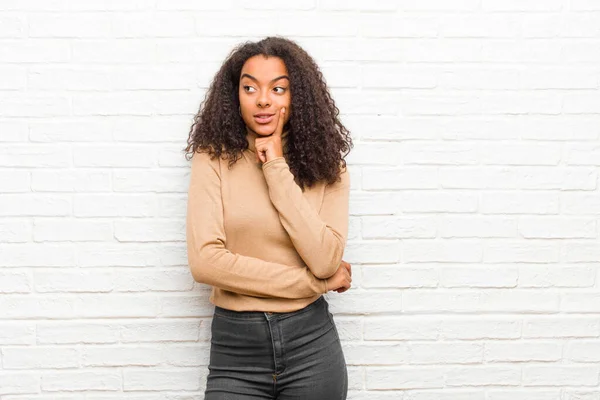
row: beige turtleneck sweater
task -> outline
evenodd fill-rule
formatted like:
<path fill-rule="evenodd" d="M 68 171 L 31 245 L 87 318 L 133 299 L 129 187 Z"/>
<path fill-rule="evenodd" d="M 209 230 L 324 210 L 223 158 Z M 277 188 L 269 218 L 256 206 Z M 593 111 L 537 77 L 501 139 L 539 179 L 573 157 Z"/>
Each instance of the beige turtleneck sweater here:
<path fill-rule="evenodd" d="M 256 159 L 254 141 L 257 135 L 252 132 L 247 134 L 249 147 L 229 170 L 227 164 L 229 160 L 211 159 L 206 151 L 193 154 L 188 197 L 186 231 L 188 260 L 193 280 L 213 286 L 209 302 L 224 308 L 239 311 L 257 311 L 288 312 L 300 309 L 311 303 L 328 290 L 325 279 L 333 275 L 339 267 L 347 240 L 350 180 L 347 168 L 342 170 L 340 181 L 330 185 L 320 182 L 304 191 L 297 185 L 284 156 L 263 163 Z M 282 143 L 285 148 L 288 131 L 282 133 Z"/>

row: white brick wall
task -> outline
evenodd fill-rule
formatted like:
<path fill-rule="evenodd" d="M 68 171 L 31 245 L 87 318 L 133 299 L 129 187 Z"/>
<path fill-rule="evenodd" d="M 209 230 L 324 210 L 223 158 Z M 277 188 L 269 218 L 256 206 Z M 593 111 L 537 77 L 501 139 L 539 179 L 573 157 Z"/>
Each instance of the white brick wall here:
<path fill-rule="evenodd" d="M 3 0 L 0 7 L 0 400 L 202 400 L 207 371 L 211 310 L 207 287 L 193 282 L 186 263 L 184 227 L 189 165 L 182 153 L 191 120 L 215 71 L 234 44 L 277 34 L 295 39 L 317 59 L 356 143 L 348 160 L 352 178 L 350 236 L 345 259 L 353 264 L 354 286 L 348 293 L 328 295 L 339 328 L 349 368 L 351 400 L 600 400 L 600 185 L 600 0 L 307 0 L 303 1 L 81 0 Z"/>

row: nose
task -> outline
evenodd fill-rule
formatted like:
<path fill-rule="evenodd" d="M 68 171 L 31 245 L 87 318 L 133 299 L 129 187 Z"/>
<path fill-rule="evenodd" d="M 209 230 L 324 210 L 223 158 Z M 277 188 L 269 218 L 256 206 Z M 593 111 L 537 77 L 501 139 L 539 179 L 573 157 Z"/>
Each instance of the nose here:
<path fill-rule="evenodd" d="M 270 104 L 270 100 L 268 96 L 268 91 L 264 92 L 263 90 L 259 96 L 258 95 L 257 102 L 257 106 L 261 108 L 268 107 Z"/>

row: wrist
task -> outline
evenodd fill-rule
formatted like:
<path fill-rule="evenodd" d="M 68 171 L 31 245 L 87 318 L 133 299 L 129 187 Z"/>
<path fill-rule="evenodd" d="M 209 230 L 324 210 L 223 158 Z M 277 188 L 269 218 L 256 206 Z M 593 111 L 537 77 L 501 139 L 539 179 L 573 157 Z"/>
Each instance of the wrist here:
<path fill-rule="evenodd" d="M 285 159 L 282 155 L 281 157 L 275 157 L 268 160 L 264 163 L 262 165 L 263 169 L 264 168 L 272 164 L 279 162 L 285 162 Z"/>

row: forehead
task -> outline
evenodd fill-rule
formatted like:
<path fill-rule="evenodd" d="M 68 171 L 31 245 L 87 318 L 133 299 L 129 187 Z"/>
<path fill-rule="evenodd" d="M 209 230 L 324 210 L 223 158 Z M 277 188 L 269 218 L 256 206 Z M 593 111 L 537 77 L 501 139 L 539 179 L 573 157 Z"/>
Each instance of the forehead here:
<path fill-rule="evenodd" d="M 244 64 L 241 71 L 241 74 L 247 73 L 257 78 L 258 80 L 267 82 L 277 76 L 286 75 L 288 71 L 282 59 L 274 56 L 266 57 L 263 55 L 257 55 L 248 59 Z"/>

